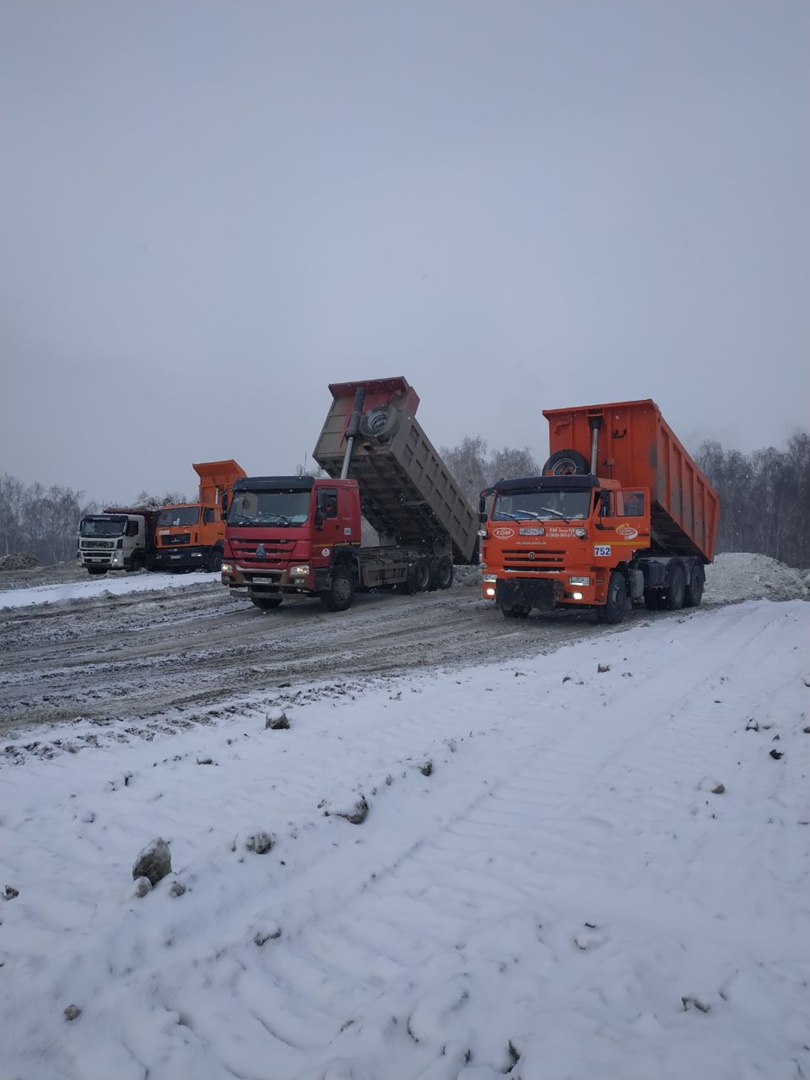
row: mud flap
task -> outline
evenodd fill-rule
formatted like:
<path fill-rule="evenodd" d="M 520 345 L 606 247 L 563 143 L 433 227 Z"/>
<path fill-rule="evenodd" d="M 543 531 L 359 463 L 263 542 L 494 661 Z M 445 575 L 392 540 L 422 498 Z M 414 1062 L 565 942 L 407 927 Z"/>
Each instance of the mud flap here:
<path fill-rule="evenodd" d="M 509 608 L 516 606 L 526 606 L 544 611 L 551 611 L 562 601 L 563 595 L 562 582 L 549 579 L 524 579 L 517 581 L 497 581 L 496 586 L 496 604 Z"/>

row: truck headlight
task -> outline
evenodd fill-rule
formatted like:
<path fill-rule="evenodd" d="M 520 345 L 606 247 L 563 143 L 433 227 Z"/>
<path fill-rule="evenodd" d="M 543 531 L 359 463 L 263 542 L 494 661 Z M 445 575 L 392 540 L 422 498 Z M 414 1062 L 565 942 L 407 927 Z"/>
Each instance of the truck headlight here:
<path fill-rule="evenodd" d="M 309 564 L 299 564 L 291 567 L 289 572 L 291 577 L 307 577 L 310 573 L 310 568 Z"/>
<path fill-rule="evenodd" d="M 220 568 L 222 573 L 233 573 L 233 564 L 227 562 L 223 562 Z"/>
<path fill-rule="evenodd" d="M 493 574 L 485 574 L 481 576 L 484 583 L 495 583 L 497 580 L 497 575 Z"/>
<path fill-rule="evenodd" d="M 488 538 L 488 533 L 486 529 L 482 528 L 477 531 L 477 536 L 483 539 Z"/>
<path fill-rule="evenodd" d="M 569 584 L 573 586 L 590 586 L 591 580 L 589 576 L 569 576 Z"/>

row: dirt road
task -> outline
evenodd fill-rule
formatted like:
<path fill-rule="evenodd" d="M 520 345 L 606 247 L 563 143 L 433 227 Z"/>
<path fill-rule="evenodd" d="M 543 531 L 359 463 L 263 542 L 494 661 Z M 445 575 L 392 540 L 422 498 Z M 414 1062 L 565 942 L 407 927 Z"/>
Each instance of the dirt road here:
<path fill-rule="evenodd" d="M 204 719 L 205 711 L 240 694 L 265 690 L 277 697 L 281 689 L 291 699 L 349 692 L 356 686 L 416 669 L 452 669 L 501 658 L 514 659 L 552 650 L 575 639 L 614 631 L 595 625 L 591 617 L 535 616 L 523 622 L 508 621 L 470 585 L 411 598 L 385 593 L 358 596 L 350 612 L 324 613 L 316 601 L 289 602 L 275 612 L 261 612 L 213 582 L 159 592 L 143 592 L 0 611 L 0 732 L 5 736 L 29 726 L 90 719 L 100 727 L 108 723 L 131 732 L 148 731 L 152 718 L 176 708 L 179 723 Z M 647 612 L 637 612 L 627 625 L 651 618 Z"/>

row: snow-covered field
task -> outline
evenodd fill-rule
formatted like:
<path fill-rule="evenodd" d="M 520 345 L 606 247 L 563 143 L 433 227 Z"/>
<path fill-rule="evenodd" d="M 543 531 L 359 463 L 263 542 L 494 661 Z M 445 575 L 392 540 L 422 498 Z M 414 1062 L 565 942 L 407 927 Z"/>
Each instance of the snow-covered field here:
<path fill-rule="evenodd" d="M 617 632 L 588 627 L 562 647 L 545 649 L 558 624 L 531 620 L 499 641 L 498 660 L 347 682 L 341 694 L 306 695 L 295 685 L 221 697 L 203 725 L 43 757 L 8 754 L 0 788 L 4 857 L 0 983 L 5 1030 L 0 1056 L 2 1080 L 317 1080 L 497 1080 L 711 1080 L 808 1080 L 810 1062 L 810 614 L 801 574 L 757 556 L 724 556 L 709 571 L 705 610 L 634 618 Z M 280 623 L 260 613 L 215 609 L 208 621 L 229 617 L 242 633 L 306 634 L 316 610 Z M 169 844 L 172 871 L 148 892 L 131 874 L 138 853 L 159 836 Z M 420 610 L 467 614 L 488 632 L 497 625 L 481 601 L 435 596 Z M 370 616 L 360 608 L 330 624 L 347 632 Z M 347 658 L 342 647 L 322 659 L 336 677 Z M 75 681 L 87 677 L 86 658 L 73 668 Z M 25 731 L 10 738 L 16 752 L 26 747 Z M 265 727 L 285 713 L 290 727 Z M 134 587 L 153 575 L 118 580 Z"/>

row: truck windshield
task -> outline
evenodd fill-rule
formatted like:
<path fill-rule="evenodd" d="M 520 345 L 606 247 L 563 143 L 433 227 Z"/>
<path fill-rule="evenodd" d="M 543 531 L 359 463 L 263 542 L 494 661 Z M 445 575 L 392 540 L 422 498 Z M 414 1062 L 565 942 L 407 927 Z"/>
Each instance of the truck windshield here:
<path fill-rule="evenodd" d="M 228 524 L 246 526 L 271 524 L 285 527 L 302 525 L 307 521 L 309 514 L 311 493 L 308 489 L 303 491 L 266 491 L 258 492 L 242 491 L 235 493 L 227 516 Z"/>
<path fill-rule="evenodd" d="M 84 518 L 80 523 L 80 536 L 85 537 L 102 537 L 109 538 L 123 535 L 127 521 L 123 516 L 114 519 Z"/>
<path fill-rule="evenodd" d="M 496 497 L 492 512 L 492 520 L 582 520 L 588 517 L 590 507 L 591 491 L 542 490 L 538 491 L 499 493 Z"/>
<path fill-rule="evenodd" d="M 171 507 L 165 508 L 158 513 L 157 523 L 158 527 L 185 526 L 196 525 L 199 521 L 199 507 L 193 506 L 184 507 Z"/>

